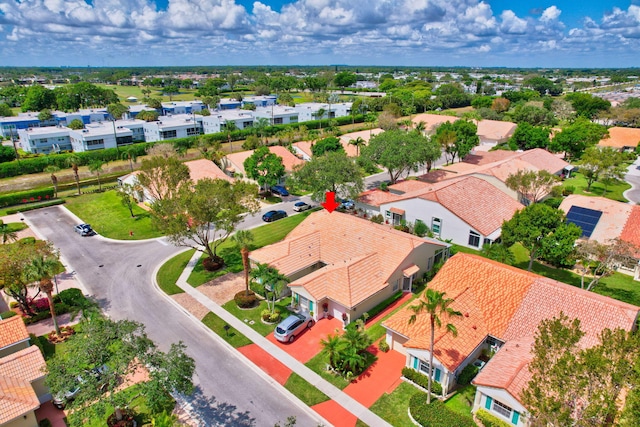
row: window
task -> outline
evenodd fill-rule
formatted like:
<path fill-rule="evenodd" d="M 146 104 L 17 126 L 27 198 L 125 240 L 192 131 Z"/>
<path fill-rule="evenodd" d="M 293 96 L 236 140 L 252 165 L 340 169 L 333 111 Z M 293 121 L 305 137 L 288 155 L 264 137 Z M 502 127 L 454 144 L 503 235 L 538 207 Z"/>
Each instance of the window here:
<path fill-rule="evenodd" d="M 165 139 L 168 138 L 176 138 L 177 136 L 177 131 L 175 130 L 172 130 L 168 131 L 164 131 L 160 133 L 161 138 Z"/>
<path fill-rule="evenodd" d="M 436 217 L 432 218 L 432 225 L 431 227 L 433 234 L 439 237 L 440 236 L 441 228 L 441 219 L 439 218 L 434 218 Z"/>
<path fill-rule="evenodd" d="M 419 370 L 424 373 L 424 374 L 429 375 L 429 363 L 422 360 L 420 360 L 419 365 Z"/>
<path fill-rule="evenodd" d="M 298 116 L 291 116 L 289 120 L 290 123 L 294 123 L 298 122 Z"/>
<path fill-rule="evenodd" d="M 473 231 L 470 231 L 468 243 L 470 246 L 479 247 L 480 243 L 480 235 L 477 233 Z"/>
<path fill-rule="evenodd" d="M 273 124 L 277 125 L 278 124 L 283 124 L 283 118 L 279 117 L 281 118 L 274 118 L 273 120 Z"/>
<path fill-rule="evenodd" d="M 483 246 L 486 245 L 492 245 L 492 243 L 493 243 L 491 239 L 485 238 L 484 238 L 483 242 Z"/>
<path fill-rule="evenodd" d="M 95 140 L 87 140 L 86 143 L 87 146 L 91 146 L 102 145 L 104 144 L 104 140 L 102 139 L 97 139 Z"/>
<path fill-rule="evenodd" d="M 492 410 L 497 413 L 509 419 L 511 419 L 511 415 L 513 410 L 512 408 L 496 400 L 494 400 Z"/>
<path fill-rule="evenodd" d="M 199 135 L 199 132 L 197 128 L 187 128 L 187 134 L 188 136 Z"/>
<path fill-rule="evenodd" d="M 251 121 L 247 121 L 243 122 L 243 129 L 246 128 L 252 127 L 253 126 L 253 122 Z"/>
<path fill-rule="evenodd" d="M 399 279 L 397 280 L 393 283 L 393 291 L 396 292 L 394 291 L 398 290 L 399 286 Z"/>

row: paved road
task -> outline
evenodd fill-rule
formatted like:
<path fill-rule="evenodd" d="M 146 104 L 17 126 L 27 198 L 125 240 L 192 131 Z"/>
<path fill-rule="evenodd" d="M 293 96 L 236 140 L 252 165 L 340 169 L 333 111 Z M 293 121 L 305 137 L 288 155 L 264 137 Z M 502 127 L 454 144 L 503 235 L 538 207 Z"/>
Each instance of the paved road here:
<path fill-rule="evenodd" d="M 207 336 L 207 332 L 198 326 L 155 289 L 152 284 L 152 275 L 155 268 L 165 260 L 181 250 L 160 240 L 133 242 L 122 242 L 110 241 L 97 236 L 83 238 L 72 231 L 76 222 L 60 207 L 52 207 L 24 213 L 25 217 L 46 238 L 53 242 L 76 273 L 88 292 L 95 297 L 106 312 L 115 319 L 125 318 L 141 322 L 146 325 L 148 335 L 165 351 L 171 343 L 182 340 L 187 346 L 187 351 L 196 361 L 196 382 L 200 388 L 193 401 L 208 425 L 243 426 L 248 425 L 267 426 L 286 420 L 286 416 L 295 415 L 300 426 L 316 425 L 315 421 L 302 409 L 294 405 L 282 392 L 260 377 L 239 360 L 237 355 Z M 259 218 L 248 218 L 247 226 L 260 222 Z"/>
<path fill-rule="evenodd" d="M 627 173 L 625 177 L 625 181 L 632 185 L 631 189 L 624 192 L 623 196 L 629 200 L 631 204 L 636 204 L 640 203 L 640 156 L 633 164 L 629 166 Z"/>

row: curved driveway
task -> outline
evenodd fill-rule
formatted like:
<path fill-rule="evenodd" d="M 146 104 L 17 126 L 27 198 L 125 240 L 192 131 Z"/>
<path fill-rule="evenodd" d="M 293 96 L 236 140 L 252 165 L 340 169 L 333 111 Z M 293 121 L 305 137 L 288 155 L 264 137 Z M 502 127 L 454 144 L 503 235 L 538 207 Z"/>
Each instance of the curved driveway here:
<path fill-rule="evenodd" d="M 640 156 L 633 164 L 629 166 L 628 170 L 625 176 L 625 181 L 632 185 L 632 188 L 624 192 L 623 197 L 629 200 L 631 204 L 636 204 L 640 203 Z"/>
<path fill-rule="evenodd" d="M 153 271 L 165 260 L 182 250 L 166 243 L 163 239 L 134 242 L 121 242 L 104 239 L 99 236 L 81 237 L 72 231 L 76 221 L 62 207 L 52 207 L 23 213 L 26 218 L 42 236 L 54 243 L 89 293 L 96 298 L 103 310 L 115 319 L 130 319 L 144 323 L 149 336 L 165 351 L 171 343 L 182 341 L 187 345 L 187 353 L 196 360 L 196 383 L 200 388 L 190 402 L 202 421 L 200 425 L 252 425 L 265 426 L 284 421 L 289 416 L 294 415 L 301 426 L 316 425 L 317 421 L 305 410 L 295 405 L 279 388 L 275 387 L 240 360 L 235 352 L 229 350 L 216 340 L 210 338 L 204 327 L 195 323 L 153 287 Z"/>

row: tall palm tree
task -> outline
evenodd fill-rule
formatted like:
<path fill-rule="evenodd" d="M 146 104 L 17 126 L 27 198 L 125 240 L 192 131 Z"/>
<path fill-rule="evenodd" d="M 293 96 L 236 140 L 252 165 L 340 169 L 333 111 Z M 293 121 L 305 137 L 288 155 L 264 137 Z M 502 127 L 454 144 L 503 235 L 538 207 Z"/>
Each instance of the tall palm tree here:
<path fill-rule="evenodd" d="M 97 176 L 99 187 L 99 191 L 101 192 L 102 191 L 101 184 L 100 175 L 103 171 L 102 167 L 104 164 L 103 160 L 96 159 L 92 161 L 91 161 L 89 165 L 89 169 L 92 174 L 96 174 Z"/>
<path fill-rule="evenodd" d="M 357 137 L 356 139 L 351 139 L 349 142 L 349 144 L 355 146 L 357 150 L 357 156 L 359 156 L 359 147 L 365 145 L 366 141 L 361 137 Z"/>
<path fill-rule="evenodd" d="M 335 368 L 339 368 L 336 365 L 340 355 L 343 350 L 345 346 L 345 342 L 344 342 L 337 333 L 333 335 L 328 335 L 326 339 L 322 339 L 320 342 L 323 349 L 326 353 L 328 357 L 330 366 L 335 369 Z"/>
<path fill-rule="evenodd" d="M 79 175 L 78 171 L 80 162 L 80 158 L 76 155 L 72 155 L 67 158 L 66 162 L 72 169 L 74 173 L 74 178 L 76 183 L 78 194 L 79 195 L 81 195 Z"/>
<path fill-rule="evenodd" d="M 133 162 L 136 162 L 137 158 L 136 150 L 132 147 L 128 147 L 128 148 L 123 149 L 121 153 L 121 157 L 124 161 L 125 159 L 129 161 L 130 169 L 131 172 L 133 172 Z"/>
<path fill-rule="evenodd" d="M 55 332 L 59 334 L 60 332 L 56 317 L 53 296 L 53 283 L 51 279 L 55 276 L 59 267 L 58 257 L 56 253 L 50 253 L 48 256 L 40 255 L 34 258 L 28 266 L 25 273 L 30 281 L 38 281 L 38 286 L 40 290 L 46 294 Z"/>
<path fill-rule="evenodd" d="M 233 153 L 233 149 L 231 136 L 231 132 L 232 132 L 238 129 L 238 128 L 235 122 L 231 120 L 226 120 L 225 123 L 225 130 L 227 131 L 228 141 L 228 142 L 230 146 L 230 152 Z"/>
<path fill-rule="evenodd" d="M 238 230 L 231 239 L 240 249 L 244 271 L 245 285 L 245 296 L 248 296 L 249 288 L 249 275 L 250 271 L 249 256 L 249 246 L 254 242 L 254 236 L 250 230 Z"/>
<path fill-rule="evenodd" d="M 428 314 L 431 328 L 428 385 L 427 404 L 431 404 L 431 393 L 433 369 L 433 357 L 435 338 L 435 327 L 439 328 L 443 325 L 441 317 L 445 315 L 448 317 L 459 316 L 463 315 L 458 311 L 456 311 L 449 306 L 455 301 L 450 298 L 445 298 L 445 293 L 428 288 L 417 305 L 410 306 L 410 309 L 414 312 L 409 319 L 409 324 L 413 324 L 417 320 L 417 316 L 423 313 Z M 457 330 L 454 324 L 448 323 L 446 325 L 447 332 L 451 332 L 455 338 L 457 335 Z"/>
<path fill-rule="evenodd" d="M 0 222 L 0 237 L 2 241 L 2 244 L 5 244 L 11 241 L 16 241 L 17 239 L 17 232 L 10 230 L 8 224 L 4 224 L 4 223 L 1 219 Z"/>
<path fill-rule="evenodd" d="M 319 121 L 319 129 L 322 130 L 322 119 L 326 111 L 322 108 L 319 108 L 314 114 L 315 118 Z"/>
<path fill-rule="evenodd" d="M 49 173 L 50 173 L 50 176 L 52 184 L 54 188 L 54 197 L 57 198 L 58 194 L 58 180 L 55 174 L 55 173 L 59 171 L 60 169 L 58 166 L 54 165 L 48 165 L 44 170 L 44 172 Z"/>

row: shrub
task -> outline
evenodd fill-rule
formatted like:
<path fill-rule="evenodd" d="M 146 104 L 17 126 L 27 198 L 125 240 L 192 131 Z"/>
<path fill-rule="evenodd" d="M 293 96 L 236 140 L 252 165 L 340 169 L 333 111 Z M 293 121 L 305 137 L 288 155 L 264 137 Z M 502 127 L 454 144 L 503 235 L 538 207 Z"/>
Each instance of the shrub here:
<path fill-rule="evenodd" d="M 80 289 L 75 288 L 72 288 L 61 291 L 58 295 L 60 300 L 69 306 L 78 308 L 83 309 L 88 307 L 91 305 L 90 301 L 86 298 Z"/>
<path fill-rule="evenodd" d="M 51 317 L 50 312 L 48 309 L 38 312 L 34 316 L 28 317 L 23 317 L 25 324 L 29 325 L 50 317 Z M 57 315 L 68 313 L 71 311 L 71 307 L 66 304 L 61 302 L 62 303 L 54 304 L 55 311 Z"/>
<path fill-rule="evenodd" d="M 40 298 L 32 301 L 32 305 L 33 309 L 37 312 L 41 312 L 49 309 L 49 303 L 47 298 Z"/>
<path fill-rule="evenodd" d="M 382 224 L 384 221 L 384 217 L 380 214 L 379 214 L 371 217 L 370 221 L 375 223 L 378 224 Z"/>
<path fill-rule="evenodd" d="M 273 313 L 271 313 L 269 317 L 269 321 L 273 323 L 277 322 L 280 318 L 280 311 L 276 309 Z"/>
<path fill-rule="evenodd" d="M 18 208 L 9 209 L 5 212 L 10 215 L 20 212 L 24 212 L 33 210 L 41 208 L 53 206 L 63 204 L 66 202 L 61 199 L 51 200 L 46 202 L 38 203 L 31 204 L 17 207 Z"/>
<path fill-rule="evenodd" d="M 17 315 L 17 313 L 13 311 L 6 311 L 0 313 L 0 319 L 6 319 Z"/>
<path fill-rule="evenodd" d="M 476 417 L 481 423 L 485 427 L 508 427 L 512 425 L 498 418 L 486 411 L 481 409 L 476 412 Z"/>
<path fill-rule="evenodd" d="M 39 421 L 39 427 L 52 427 L 52 423 L 51 422 L 48 418 L 45 418 Z"/>
<path fill-rule="evenodd" d="M 472 364 L 468 364 L 462 371 L 458 377 L 457 383 L 461 385 L 465 385 L 469 384 L 478 373 L 480 369 Z"/>
<path fill-rule="evenodd" d="M 31 345 L 34 345 L 38 347 L 43 355 L 45 354 L 44 348 L 42 342 L 38 339 L 36 335 L 32 333 L 30 333 L 29 336 Z"/>
<path fill-rule="evenodd" d="M 388 344 L 385 340 L 381 340 L 378 346 L 379 350 L 383 352 L 384 353 L 388 352 L 390 349 L 389 345 Z"/>
<path fill-rule="evenodd" d="M 383 191 L 388 191 L 388 183 L 383 181 L 383 182 L 380 183 L 380 190 Z"/>
<path fill-rule="evenodd" d="M 558 197 L 552 197 L 544 200 L 541 202 L 553 208 L 554 209 L 558 209 L 558 208 L 562 202 L 562 198 Z"/>
<path fill-rule="evenodd" d="M 53 198 L 54 192 L 52 188 L 47 188 L 45 189 L 37 189 L 25 191 L 14 192 L 0 195 L 0 207 L 4 207 L 49 200 Z"/>
<path fill-rule="evenodd" d="M 241 308 L 250 308 L 254 306 L 257 300 L 257 298 L 254 292 L 250 290 L 248 294 L 249 295 L 245 295 L 245 291 L 243 290 L 235 294 L 234 299 L 235 303 Z"/>
<path fill-rule="evenodd" d="M 565 196 L 567 196 L 573 194 L 575 191 L 575 187 L 573 186 L 565 186 L 563 189 L 562 195 Z"/>
<path fill-rule="evenodd" d="M 428 376 L 421 373 L 413 369 L 405 366 L 402 370 L 402 376 L 413 382 L 426 390 L 428 389 Z M 441 384 L 434 380 L 432 382 L 432 394 L 438 395 L 442 394 L 442 388 Z"/>
<path fill-rule="evenodd" d="M 399 291 L 383 301 L 377 305 L 367 312 L 369 319 L 375 316 L 385 309 L 391 304 L 402 297 L 403 293 Z"/>
<path fill-rule="evenodd" d="M 422 393 L 417 393 L 411 397 L 409 404 L 410 413 L 414 420 L 423 426 L 436 427 L 448 427 L 452 426 L 463 427 L 475 427 L 476 425 L 472 419 L 449 410 L 442 401 L 435 399 L 428 405 L 426 403 L 426 394 Z"/>
<path fill-rule="evenodd" d="M 420 220 L 416 220 L 414 227 L 414 234 L 420 237 L 424 237 L 425 236 L 430 232 L 429 228 L 424 222 Z"/>
<path fill-rule="evenodd" d="M 270 310 L 266 309 L 265 309 L 261 311 L 261 317 L 263 321 L 269 321 L 271 314 Z"/>

